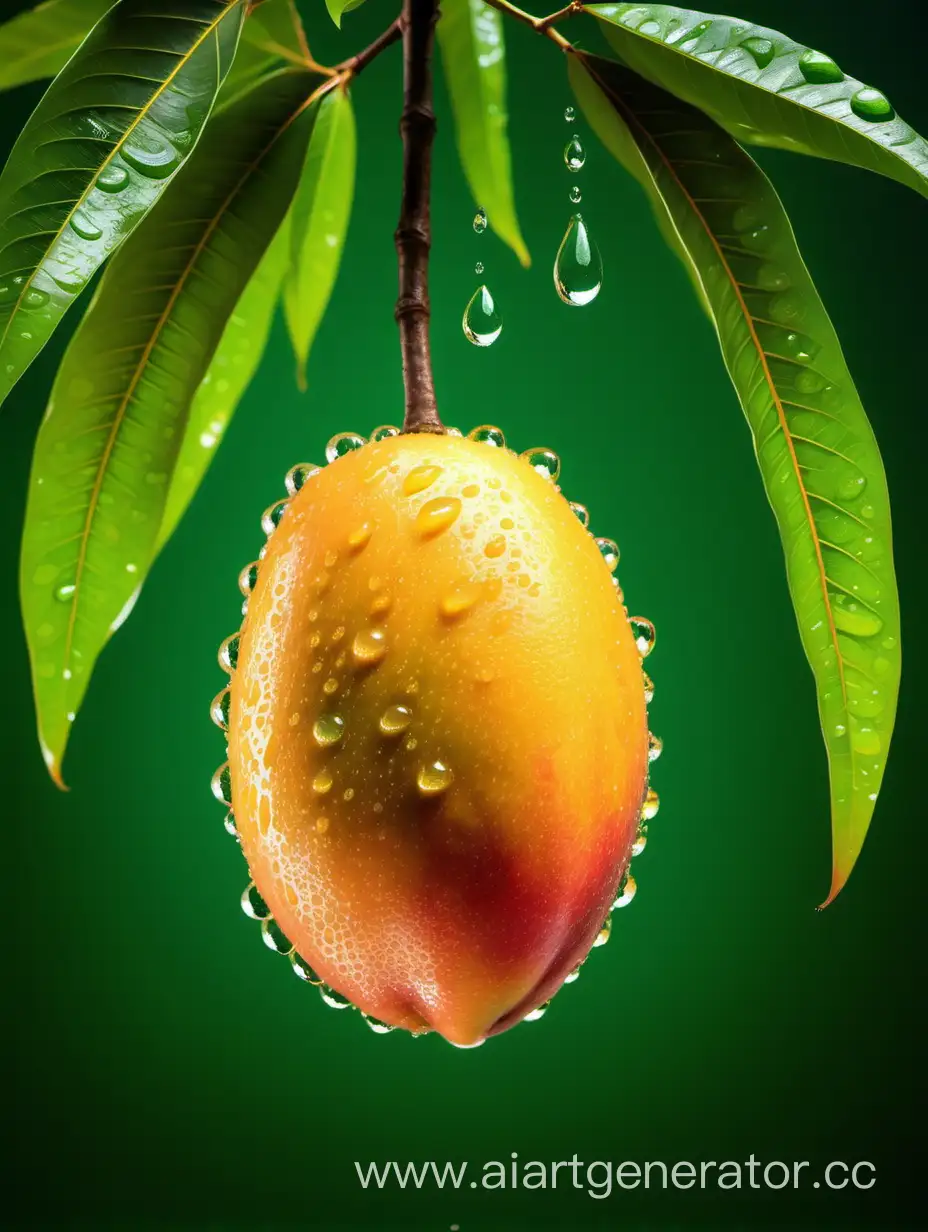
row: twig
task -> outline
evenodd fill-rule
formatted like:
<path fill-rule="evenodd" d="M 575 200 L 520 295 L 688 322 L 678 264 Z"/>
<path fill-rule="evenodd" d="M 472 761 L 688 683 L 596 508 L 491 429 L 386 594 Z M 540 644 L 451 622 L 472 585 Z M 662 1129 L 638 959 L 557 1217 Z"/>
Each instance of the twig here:
<path fill-rule="evenodd" d="M 555 23 L 582 12 L 582 0 L 574 0 L 561 9 L 542 18 L 536 17 L 506 0 L 485 0 L 490 6 L 531 27 L 534 31 L 547 37 L 566 52 L 573 50 L 573 45 L 554 28 Z"/>
<path fill-rule="evenodd" d="M 336 66 L 336 70 L 346 83 L 353 76 L 360 72 L 387 47 L 401 38 L 403 31 L 403 18 L 399 17 L 388 27 L 365 49 Z"/>
<path fill-rule="evenodd" d="M 436 122 L 432 108 L 431 59 L 439 0 L 404 0 L 401 19 L 404 54 L 404 103 L 400 124 L 403 147 L 403 182 L 401 212 L 395 235 L 399 269 L 399 293 L 394 314 L 399 327 L 405 392 L 404 432 L 443 431 L 436 404 L 429 343 L 428 263 L 431 240 L 429 204 L 432 148 Z"/>

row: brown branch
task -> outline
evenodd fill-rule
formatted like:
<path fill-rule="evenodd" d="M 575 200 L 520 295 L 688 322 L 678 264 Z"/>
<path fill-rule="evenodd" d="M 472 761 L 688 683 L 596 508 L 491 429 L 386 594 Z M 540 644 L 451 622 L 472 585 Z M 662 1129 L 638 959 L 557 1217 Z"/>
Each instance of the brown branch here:
<path fill-rule="evenodd" d="M 542 18 L 536 17 L 506 0 L 485 0 L 490 6 L 531 27 L 534 31 L 547 37 L 566 52 L 573 50 L 573 45 L 553 27 L 556 23 L 583 11 L 582 0 L 573 0 L 561 9 Z"/>
<path fill-rule="evenodd" d="M 429 197 L 435 120 L 432 103 L 431 58 L 439 6 L 438 0 L 404 0 L 401 19 L 404 54 L 404 104 L 400 124 L 403 147 L 403 180 L 401 213 L 395 236 L 399 270 L 399 293 L 394 314 L 399 327 L 405 394 L 404 432 L 443 431 L 436 404 L 429 343 L 428 261 L 431 242 Z"/>
<path fill-rule="evenodd" d="M 336 66 L 336 70 L 344 79 L 346 83 L 353 76 L 359 73 L 388 46 L 401 38 L 403 29 L 403 19 L 399 17 L 388 27 L 365 49 Z"/>

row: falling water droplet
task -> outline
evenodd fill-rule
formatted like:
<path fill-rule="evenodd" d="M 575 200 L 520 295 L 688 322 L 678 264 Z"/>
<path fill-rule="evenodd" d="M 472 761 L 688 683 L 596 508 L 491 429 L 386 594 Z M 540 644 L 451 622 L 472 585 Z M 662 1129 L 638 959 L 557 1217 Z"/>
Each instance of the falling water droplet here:
<path fill-rule="evenodd" d="M 521 455 L 537 473 L 555 483 L 560 475 L 561 465 L 558 455 L 548 448 L 538 447 L 524 451 Z"/>
<path fill-rule="evenodd" d="M 328 463 L 332 463 L 346 454 L 361 448 L 366 442 L 364 437 L 356 433 L 350 432 L 345 432 L 333 436 L 326 445 L 325 455 Z"/>
<path fill-rule="evenodd" d="M 582 199 L 582 194 L 578 185 L 573 185 L 569 191 L 569 199 L 574 204 L 579 204 Z"/>
<path fill-rule="evenodd" d="M 481 234 L 487 229 L 487 215 L 484 208 L 480 207 L 475 214 L 473 221 L 473 228 L 476 233 Z"/>
<path fill-rule="evenodd" d="M 318 745 L 325 747 L 331 746 L 337 743 L 342 739 L 345 729 L 345 720 L 337 714 L 323 714 L 318 717 L 313 725 L 313 736 Z"/>
<path fill-rule="evenodd" d="M 843 81 L 845 75 L 832 58 L 816 50 L 808 49 L 799 56 L 799 67 L 805 80 L 810 83 L 819 84 L 837 83 Z"/>
<path fill-rule="evenodd" d="M 590 520 L 589 510 L 581 504 L 574 502 L 570 502 L 569 507 L 584 527 L 588 527 Z"/>
<path fill-rule="evenodd" d="M 478 276 L 484 274 L 484 264 L 478 260 L 474 266 L 475 272 Z"/>
<path fill-rule="evenodd" d="M 605 538 L 597 538 L 595 542 L 607 565 L 610 571 L 614 571 L 619 563 L 620 555 L 619 549 L 617 545 L 613 540 Z"/>
<path fill-rule="evenodd" d="M 416 779 L 418 790 L 423 796 L 430 797 L 443 793 L 452 783 L 454 776 L 452 770 L 443 762 L 439 760 L 420 766 Z"/>
<path fill-rule="evenodd" d="M 319 473 L 320 468 L 309 464 L 298 464 L 290 469 L 285 478 L 285 487 L 290 496 L 295 495 L 313 475 Z"/>
<path fill-rule="evenodd" d="M 231 676 L 237 665 L 239 650 L 240 637 L 237 633 L 231 635 L 224 640 L 220 646 L 218 656 L 220 666 Z"/>
<path fill-rule="evenodd" d="M 854 94 L 851 100 L 851 109 L 859 118 L 873 122 L 884 122 L 894 118 L 895 112 L 886 96 L 874 88 L 865 86 Z"/>
<path fill-rule="evenodd" d="M 586 158 L 586 152 L 582 144 L 578 135 L 575 133 L 565 147 L 564 152 L 564 158 L 565 164 L 570 171 L 579 171 L 584 166 Z"/>
<path fill-rule="evenodd" d="M 593 301 L 601 289 L 603 274 L 600 254 L 580 214 L 574 214 L 571 219 L 558 251 L 554 266 L 554 281 L 557 292 L 562 301 L 573 306 L 583 306 Z"/>
<path fill-rule="evenodd" d="M 567 106 L 564 111 L 564 118 L 566 122 L 573 123 L 576 117 L 575 107 L 571 106 Z"/>
<path fill-rule="evenodd" d="M 503 431 L 498 427 L 491 425 L 482 425 L 473 429 L 468 435 L 469 439 L 499 448 L 505 448 L 506 443 Z"/>
<path fill-rule="evenodd" d="M 231 693 L 227 686 L 217 694 L 211 705 L 210 712 L 212 720 L 222 731 L 228 731 Z"/>
<path fill-rule="evenodd" d="M 270 911 L 254 882 L 250 882 L 241 895 L 241 906 L 245 915 L 256 921 L 261 921 L 270 917 Z"/>
<path fill-rule="evenodd" d="M 466 306 L 462 320 L 463 331 L 468 340 L 475 345 L 485 347 L 492 345 L 502 333 L 503 324 L 492 294 L 484 283 L 477 289 Z"/>
<path fill-rule="evenodd" d="M 412 720 L 412 711 L 408 707 L 398 704 L 389 706 L 381 715 L 378 726 L 382 734 L 390 736 L 399 735 L 407 729 Z"/>

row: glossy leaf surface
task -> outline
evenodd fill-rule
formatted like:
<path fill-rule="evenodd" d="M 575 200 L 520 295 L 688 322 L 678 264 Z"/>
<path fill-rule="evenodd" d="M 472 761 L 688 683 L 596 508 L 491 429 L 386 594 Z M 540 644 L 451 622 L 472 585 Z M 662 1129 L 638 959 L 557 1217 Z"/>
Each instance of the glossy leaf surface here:
<path fill-rule="evenodd" d="M 347 13 L 359 8 L 364 2 L 364 0 L 325 0 L 326 6 L 330 16 L 337 27 L 341 28 L 342 17 Z"/>
<path fill-rule="evenodd" d="M 322 100 L 292 210 L 290 270 L 285 289 L 286 318 L 297 359 L 297 378 L 301 388 L 305 388 L 305 368 L 312 342 L 323 315 L 336 279 L 351 212 L 354 187 L 356 158 L 356 130 L 351 101 L 345 90 L 334 89 Z"/>
<path fill-rule="evenodd" d="M 485 209 L 489 225 L 513 250 L 524 266 L 531 261 L 520 231 L 514 200 L 506 102 L 506 70 L 503 19 L 500 13 L 479 0 L 443 0 L 437 31 L 443 66 L 454 114 L 457 142 L 462 165 L 477 206 Z"/>
<path fill-rule="evenodd" d="M 286 221 L 267 250 L 230 316 L 208 369 L 193 399 L 180 448 L 171 474 L 157 546 L 158 551 L 167 542 L 194 496 L 224 436 L 226 429 L 262 358 L 273 321 L 289 256 L 289 235 Z"/>
<path fill-rule="evenodd" d="M 234 55 L 245 10 L 244 0 L 176 0 L 157 11 L 148 0 L 123 0 L 97 26 L 46 93 L 21 134 L 0 177 L 0 403 L 27 368 L 97 269 L 148 212 L 194 147 Z"/>
<path fill-rule="evenodd" d="M 252 12 L 246 23 L 244 37 L 253 43 L 284 57 L 305 60 L 309 57 L 309 49 L 302 23 L 294 0 L 268 0 Z"/>
<path fill-rule="evenodd" d="M 112 6 L 114 0 L 47 0 L 33 8 L 20 13 L 0 25 L 0 91 L 33 81 L 57 75 L 94 25 Z"/>
<path fill-rule="evenodd" d="M 600 19 L 607 38 L 624 63 L 652 81 L 703 110 L 742 143 L 772 146 L 851 164 L 891 177 L 928 197 L 928 143 L 897 115 L 883 93 L 848 75 L 826 54 L 802 45 L 776 31 L 741 20 L 668 5 L 623 3 L 590 5 L 587 10 Z"/>
<path fill-rule="evenodd" d="M 899 605 L 892 558 L 889 498 L 879 451 L 832 326 L 801 257 L 783 207 L 762 171 L 731 137 L 700 112 L 612 62 L 585 55 L 571 57 L 569 69 L 575 93 L 592 127 L 613 155 L 641 182 L 666 230 L 670 232 L 716 328 L 725 362 L 752 432 L 759 466 L 784 545 L 789 585 L 804 647 L 815 675 L 822 728 L 830 763 L 832 796 L 833 874 L 829 902 L 845 883 L 862 846 L 881 783 L 894 722 L 900 669 Z"/>
<path fill-rule="evenodd" d="M 22 602 L 33 671 L 41 740 L 50 771 L 60 782 L 60 765 L 70 728 L 100 650 L 123 618 L 149 566 L 163 520 L 169 482 L 180 449 L 190 406 L 210 365 L 231 316 L 290 204 L 316 110 L 305 101 L 320 78 L 300 70 L 285 70 L 218 114 L 184 172 L 114 259 L 62 362 L 36 445 L 25 525 L 21 573 Z"/>

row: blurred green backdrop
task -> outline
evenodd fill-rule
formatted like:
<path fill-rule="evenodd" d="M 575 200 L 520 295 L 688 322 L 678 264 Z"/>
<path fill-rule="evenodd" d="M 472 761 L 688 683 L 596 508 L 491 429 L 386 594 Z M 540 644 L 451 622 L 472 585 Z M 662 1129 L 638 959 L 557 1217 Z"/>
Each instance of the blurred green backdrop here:
<path fill-rule="evenodd" d="M 311 356 L 308 394 L 297 394 L 282 325 L 188 518 L 156 567 L 133 616 L 104 654 L 69 747 L 67 796 L 52 788 L 39 755 L 15 582 L 30 449 L 72 318 L 17 388 L 3 417 L 3 587 L 6 954 L 9 1175 L 0 1204 L 9 1227 L 490 1229 L 628 1227 L 913 1227 L 922 1169 L 912 1131 L 924 1074 L 922 865 L 925 853 L 923 709 L 928 659 L 918 631 L 924 604 L 925 202 L 895 184 L 840 166 L 764 154 L 838 330 L 882 446 L 894 501 L 897 558 L 908 637 L 899 725 L 872 833 L 849 885 L 832 908 L 817 915 L 830 873 L 827 779 L 811 681 L 794 626 L 777 539 L 739 407 L 682 269 L 660 240 L 641 192 L 591 140 L 582 207 L 603 252 L 607 282 L 595 305 L 570 310 L 554 296 L 550 265 L 568 217 L 563 63 L 553 47 L 517 26 L 509 33 L 511 121 L 519 211 L 535 264 L 526 273 L 492 235 L 477 237 L 439 80 L 432 279 L 436 380 L 446 423 L 499 422 L 516 448 L 545 442 L 563 454 L 565 492 L 592 507 L 595 530 L 620 540 L 625 594 L 658 624 L 653 721 L 667 748 L 653 775 L 663 806 L 637 870 L 640 892 L 601 951 L 543 1019 L 466 1053 L 432 1038 L 374 1037 L 355 1015 L 331 1012 L 268 951 L 237 905 L 245 870 L 208 787 L 223 750 L 206 708 L 222 682 L 215 647 L 238 622 L 237 572 L 261 543 L 259 520 L 293 462 L 317 459 L 334 430 L 370 428 L 401 416 L 401 381 L 392 311 L 396 280 L 392 239 L 399 199 L 399 50 L 388 51 L 356 83 L 361 153 L 355 212 L 336 294 Z M 361 1190 L 352 1161 L 521 1159 L 644 1160 L 872 1160 L 878 1183 L 867 1192 L 633 1190 L 596 1202 L 580 1190 Z M 916 0 L 743 0 L 739 12 L 828 51 L 849 71 L 886 89 L 901 115 L 928 130 Z M 397 6 L 373 0 L 334 30 L 320 0 L 302 3 L 315 53 L 330 63 L 368 43 Z M 467 344 L 459 326 L 479 258 L 507 322 L 500 342 L 483 352 Z M 0 142 L 8 148 L 41 88 L 4 96 Z"/>

